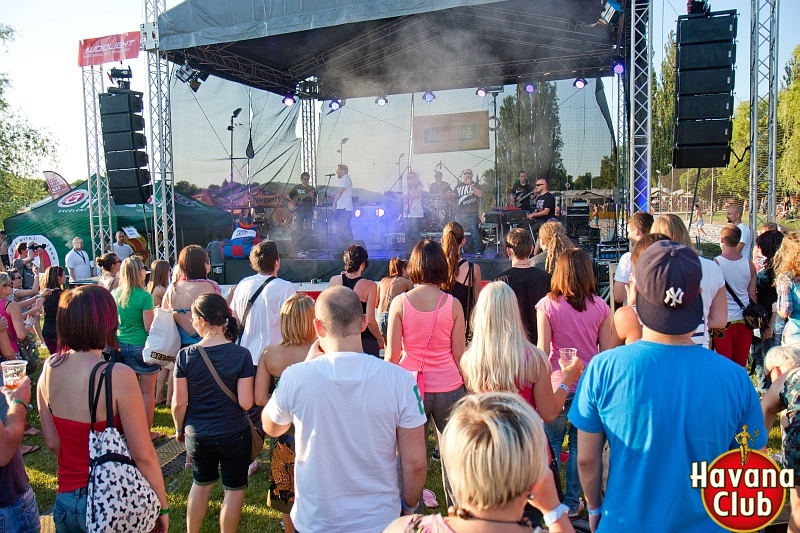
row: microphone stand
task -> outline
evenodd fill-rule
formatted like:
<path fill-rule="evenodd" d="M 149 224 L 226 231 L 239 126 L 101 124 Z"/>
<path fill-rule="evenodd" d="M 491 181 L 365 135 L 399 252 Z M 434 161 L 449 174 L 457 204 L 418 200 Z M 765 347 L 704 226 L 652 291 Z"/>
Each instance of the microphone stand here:
<path fill-rule="evenodd" d="M 323 205 L 325 210 L 326 234 L 326 246 L 325 244 L 326 255 L 330 255 L 332 256 L 330 240 L 330 226 L 328 214 L 328 203 L 329 197 L 328 193 L 330 181 L 335 174 L 326 174 L 328 179 L 325 188 L 325 192 L 324 196 Z"/>

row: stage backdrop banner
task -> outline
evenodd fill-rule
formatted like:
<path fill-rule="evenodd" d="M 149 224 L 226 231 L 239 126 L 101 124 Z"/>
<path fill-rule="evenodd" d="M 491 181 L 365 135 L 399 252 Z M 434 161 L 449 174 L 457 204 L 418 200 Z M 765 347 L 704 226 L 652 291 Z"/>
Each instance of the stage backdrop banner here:
<path fill-rule="evenodd" d="M 120 61 L 127 59 L 132 59 L 138 57 L 141 36 L 139 31 L 96 38 L 79 40 L 79 67 L 98 65 L 105 63 Z"/>
<path fill-rule="evenodd" d="M 413 141 L 415 154 L 422 154 L 489 149 L 490 145 L 489 136 L 489 115 L 487 110 L 472 112 L 426 116 L 415 116 L 413 120 Z"/>

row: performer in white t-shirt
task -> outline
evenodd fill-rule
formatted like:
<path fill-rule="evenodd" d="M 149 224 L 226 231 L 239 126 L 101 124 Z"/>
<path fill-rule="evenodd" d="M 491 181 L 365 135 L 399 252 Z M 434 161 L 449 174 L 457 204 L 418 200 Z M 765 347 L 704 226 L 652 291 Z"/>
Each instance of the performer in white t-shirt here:
<path fill-rule="evenodd" d="M 347 165 L 341 164 L 337 166 L 336 174 L 341 183 L 333 201 L 334 221 L 335 232 L 334 241 L 336 243 L 333 250 L 334 255 L 341 255 L 353 239 L 353 235 L 351 225 L 351 221 L 353 213 L 353 187 L 349 172 Z"/>

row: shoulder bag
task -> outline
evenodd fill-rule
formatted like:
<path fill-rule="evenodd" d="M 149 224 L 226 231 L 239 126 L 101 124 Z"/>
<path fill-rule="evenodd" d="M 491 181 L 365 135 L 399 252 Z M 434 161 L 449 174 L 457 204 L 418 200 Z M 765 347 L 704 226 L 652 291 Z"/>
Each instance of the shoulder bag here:
<path fill-rule="evenodd" d="M 97 533 L 110 531 L 151 532 L 155 527 L 161 507 L 158 497 L 132 459 L 126 439 L 114 425 L 112 390 L 112 369 L 114 364 L 101 362 L 96 365 L 91 373 L 89 385 L 89 403 L 91 422 L 89 437 L 89 473 L 86 516 L 86 524 L 88 533 Z M 102 431 L 95 431 L 97 408 L 103 386 L 105 386 L 106 416 L 106 428 Z M 103 366 L 96 389 L 95 376 Z"/>
<path fill-rule="evenodd" d="M 766 328 L 768 325 L 770 314 L 762 304 L 751 302 L 745 307 L 742 302 L 731 288 L 727 281 L 725 283 L 726 289 L 736 303 L 741 309 L 746 326 L 751 329 L 755 329 Z"/>
<path fill-rule="evenodd" d="M 446 293 L 442 293 L 437 301 L 433 317 L 429 334 L 420 364 L 419 370 L 412 372 L 416 380 L 418 391 L 421 399 L 424 401 L 425 391 L 424 376 L 423 372 L 425 359 L 432 336 L 441 301 L 446 295 Z M 408 304 L 407 295 L 404 294 L 404 304 Z"/>
<path fill-rule="evenodd" d="M 223 383 L 207 354 L 203 346 L 197 344 L 196 346 L 209 371 L 219 387 L 237 406 L 239 405 L 237 396 Z M 264 444 L 264 437 L 255 426 L 249 416 L 247 416 L 247 412 L 243 410 L 243 412 L 250 428 L 251 436 L 251 452 L 250 461 L 253 462 L 259 456 Z"/>
<path fill-rule="evenodd" d="M 243 337 L 246 320 L 255 301 L 261 293 L 269 283 L 276 279 L 276 277 L 269 277 L 255 292 L 249 300 L 246 306 L 241 319 L 240 324 L 240 331 L 236 343 L 240 345 Z"/>
<path fill-rule="evenodd" d="M 146 364 L 156 364 L 170 369 L 174 367 L 175 360 L 181 344 L 180 337 L 171 309 L 160 308 L 154 308 L 154 317 L 150 327 L 143 351 L 143 359 Z M 166 291 L 172 291 L 172 284 Z"/>

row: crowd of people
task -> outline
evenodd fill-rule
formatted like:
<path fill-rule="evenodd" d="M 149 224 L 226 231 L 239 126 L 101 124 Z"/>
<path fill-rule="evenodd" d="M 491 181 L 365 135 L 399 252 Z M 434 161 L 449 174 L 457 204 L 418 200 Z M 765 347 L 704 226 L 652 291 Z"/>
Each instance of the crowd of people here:
<path fill-rule="evenodd" d="M 66 276 L 82 268 L 82 242 L 76 242 L 66 268 L 33 269 L 29 289 L 18 269 L 0 275 L 0 351 L 5 359 L 17 359 L 23 339 L 39 332 L 50 352 L 33 391 L 29 376 L 4 393 L 0 454 L 0 514 L 7 531 L 39 531 L 38 507 L 22 459 L 28 402 L 35 393 L 46 447 L 58 458 L 58 489 L 52 515 L 58 533 L 83 532 L 93 519 L 94 434 L 111 426 L 124 436 L 130 458 L 153 494 L 154 531 L 168 531 L 171 509 L 154 445 L 165 434 L 152 431 L 155 405 L 167 403 L 193 479 L 186 506 L 186 531 L 200 532 L 218 479 L 224 492 L 218 526 L 224 533 L 238 530 L 246 491 L 266 436 L 270 452 L 268 506 L 280 512 L 285 532 L 521 531 L 543 526 L 554 532 L 573 531 L 572 519 L 587 517 L 592 531 L 705 531 L 717 528 L 687 477 L 692 461 L 711 461 L 728 450 L 744 424 L 755 437 L 753 449 L 762 449 L 778 412 L 784 409 L 782 464 L 800 472 L 800 402 L 800 237 L 766 225 L 753 240 L 741 223 L 741 209 L 732 205 L 720 237 L 721 254 L 712 260 L 699 257 L 679 216 L 636 213 L 627 221 L 632 250 L 620 259 L 609 303 L 599 297 L 591 258 L 568 239 L 560 222 L 547 221 L 539 229 L 538 254 L 529 225 L 513 229 L 505 236 L 510 268 L 486 284 L 479 265 L 463 258 L 465 227 L 456 221 L 446 224 L 441 241 L 418 240 L 406 260 L 393 258 L 388 277 L 375 282 L 363 276 L 370 263 L 367 249 L 352 244 L 343 253 L 343 270 L 314 301 L 280 278 L 281 258 L 274 241 L 256 243 L 249 258 L 254 273 L 226 294 L 211 278 L 212 260 L 207 250 L 193 244 L 182 249 L 173 271 L 165 260 L 152 263 L 149 273 L 141 259 L 119 245 L 95 261 L 102 273 L 98 283 L 66 288 Z M 168 311 L 180 342 L 172 368 L 144 356 L 157 311 Z M 424 514 L 429 454 L 440 472 L 448 516 Z M 791 489 L 792 531 L 800 531 L 798 488 Z M 753 303 L 766 310 L 755 332 L 746 317 Z M 561 490 L 561 456 L 566 455 L 566 484 Z M 756 377 L 754 386 L 747 373 L 748 360 Z M 435 445 L 427 443 L 431 419 Z"/>

